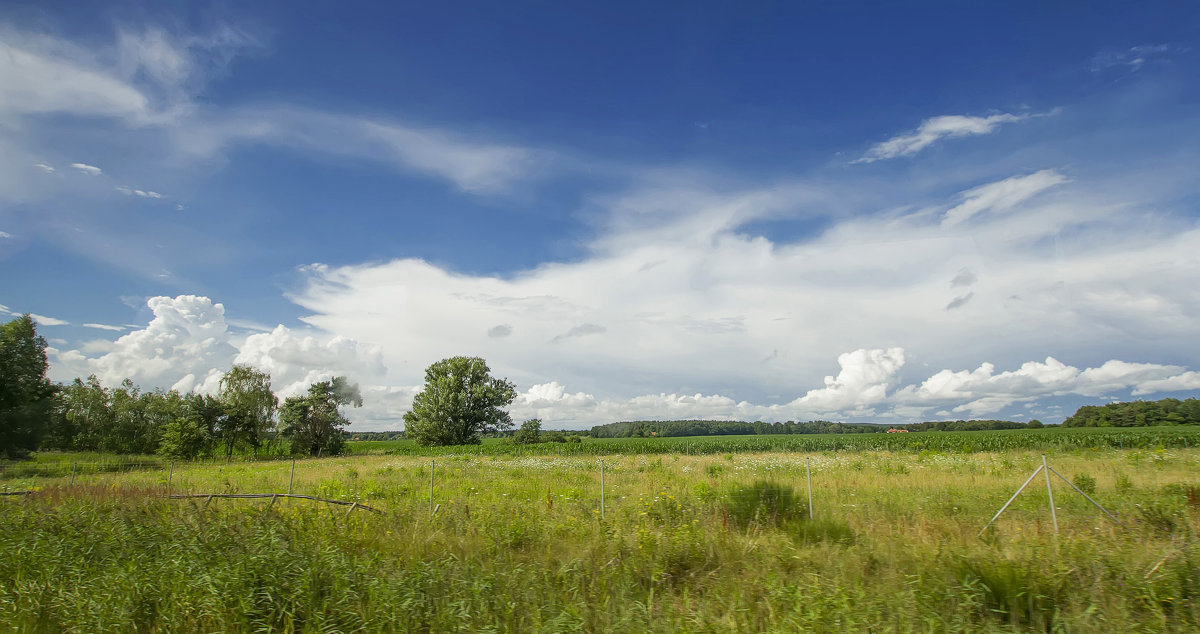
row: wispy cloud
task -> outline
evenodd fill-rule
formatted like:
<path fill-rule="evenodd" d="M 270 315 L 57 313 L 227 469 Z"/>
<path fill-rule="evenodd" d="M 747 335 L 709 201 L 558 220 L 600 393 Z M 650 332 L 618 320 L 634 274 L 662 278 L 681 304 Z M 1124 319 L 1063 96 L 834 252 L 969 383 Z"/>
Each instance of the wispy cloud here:
<path fill-rule="evenodd" d="M 945 212 L 942 222 L 943 227 L 951 227 L 961 223 L 981 213 L 989 211 L 1002 211 L 1012 209 L 1039 193 L 1057 185 L 1069 182 L 1068 178 L 1053 169 L 1047 169 L 1025 176 L 1016 176 L 968 190 L 961 195 L 963 201 Z"/>
<path fill-rule="evenodd" d="M 1114 69 L 1118 69 L 1130 72 L 1138 72 L 1148 63 L 1155 60 L 1166 60 L 1173 54 L 1185 51 L 1185 48 L 1170 44 L 1146 44 L 1129 47 L 1123 50 L 1108 50 L 1097 53 L 1092 59 L 1091 67 L 1093 72 L 1098 73 Z"/>
<path fill-rule="evenodd" d="M 991 133 L 1004 124 L 1024 121 L 1034 117 L 1045 115 L 1001 113 L 985 117 L 956 115 L 946 115 L 933 117 L 925 120 L 915 131 L 891 138 L 872 147 L 861 157 L 851 163 L 867 163 L 894 158 L 913 155 L 933 144 L 944 139 L 987 134 Z"/>
<path fill-rule="evenodd" d="M 40 169 L 47 174 L 55 172 L 55 168 L 47 164 L 43 163 L 37 163 L 33 166 Z"/>
<path fill-rule="evenodd" d="M 98 167 L 82 163 L 72 163 L 71 167 L 87 175 L 95 176 L 102 173 L 102 169 Z"/>
<path fill-rule="evenodd" d="M 0 239 L 9 239 L 13 237 L 12 234 L 9 233 L 5 231 L 0 231 Z"/>
<path fill-rule="evenodd" d="M 96 323 L 83 323 L 82 326 L 89 328 L 103 330 L 120 332 L 126 330 L 126 327 L 109 325 Z"/>
<path fill-rule="evenodd" d="M 37 321 L 39 325 L 46 326 L 57 326 L 68 325 L 71 323 L 65 320 L 33 313 L 30 313 L 30 316 Z"/>
<path fill-rule="evenodd" d="M 163 198 L 163 195 L 153 191 L 147 191 L 131 188 L 127 186 L 116 186 L 115 190 L 127 196 L 135 196 L 144 198 L 157 199 Z"/>

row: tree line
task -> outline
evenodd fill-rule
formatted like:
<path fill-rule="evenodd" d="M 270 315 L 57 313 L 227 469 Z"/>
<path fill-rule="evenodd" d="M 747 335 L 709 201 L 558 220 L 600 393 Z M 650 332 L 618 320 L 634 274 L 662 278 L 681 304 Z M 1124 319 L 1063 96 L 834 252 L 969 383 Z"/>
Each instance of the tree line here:
<path fill-rule="evenodd" d="M 1156 401 L 1139 401 L 1110 403 L 1102 406 L 1082 406 L 1074 414 L 1063 421 L 1063 427 L 1124 427 L 1192 424 L 1200 424 L 1200 400 L 1193 398 L 1183 400 L 1167 398 Z"/>
<path fill-rule="evenodd" d="M 164 390 L 143 391 L 128 378 L 116 387 L 105 387 L 94 375 L 65 384 L 54 384 L 47 379 L 46 341 L 36 334 L 35 324 L 28 314 L 0 326 L 0 455 L 19 458 L 34 450 L 45 449 L 130 454 L 158 454 L 171 457 L 188 458 L 244 453 L 331 455 L 344 451 L 344 429 L 350 422 L 341 414 L 341 406 L 362 406 L 360 390 L 343 376 L 311 384 L 306 395 L 288 397 L 281 403 L 272 390 L 270 373 L 245 365 L 234 365 L 221 379 L 218 394 L 211 395 Z"/>

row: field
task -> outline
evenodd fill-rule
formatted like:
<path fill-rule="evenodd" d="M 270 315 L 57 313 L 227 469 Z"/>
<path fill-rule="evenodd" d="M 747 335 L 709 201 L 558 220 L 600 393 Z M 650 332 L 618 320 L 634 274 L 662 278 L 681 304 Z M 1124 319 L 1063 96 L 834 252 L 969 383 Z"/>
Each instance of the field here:
<path fill-rule="evenodd" d="M 1042 440 L 1049 464 L 1120 518 L 1115 523 L 1054 475 L 1055 533 L 1045 481 L 1040 474 L 991 528 L 983 526 L 1042 463 L 1041 449 L 984 450 L 978 436 L 946 433 L 961 450 L 908 446 L 888 450 L 755 452 L 743 445 L 764 437 L 705 439 L 635 439 L 649 446 L 675 444 L 676 453 L 612 451 L 606 455 L 505 455 L 506 447 L 457 456 L 363 455 L 296 462 L 291 461 L 176 464 L 126 461 L 127 468 L 67 473 L 9 471 L 3 481 L 7 489 L 38 491 L 0 500 L 0 624 L 28 631 L 657 631 L 1195 631 L 1200 625 L 1200 450 L 1174 441 L 1139 447 L 1135 431 L 1112 447 L 1081 448 Z M 164 499 L 170 493 L 297 493 L 367 504 L 381 513 L 302 500 Z M 813 516 L 808 516 L 807 478 L 811 471 Z M 707 451 L 705 442 L 724 442 L 725 451 Z M 42 462 L 72 464 L 72 456 Z"/>
<path fill-rule="evenodd" d="M 583 439 L 582 443 L 541 443 L 533 446 L 512 444 L 500 439 L 484 439 L 481 445 L 470 447 L 420 447 L 408 440 L 348 442 L 350 452 L 357 454 L 384 454 L 425 456 L 470 454 L 479 455 L 550 455 L 681 454 L 692 455 L 750 452 L 798 452 L 875 450 L 915 452 L 928 451 L 967 453 L 979 451 L 1052 450 L 1103 448 L 1188 448 L 1200 446 L 1200 426 L 1169 426 L 1133 428 L 1051 428 L 1020 430 L 950 432 L 783 435 L 740 435 L 693 437 Z"/>

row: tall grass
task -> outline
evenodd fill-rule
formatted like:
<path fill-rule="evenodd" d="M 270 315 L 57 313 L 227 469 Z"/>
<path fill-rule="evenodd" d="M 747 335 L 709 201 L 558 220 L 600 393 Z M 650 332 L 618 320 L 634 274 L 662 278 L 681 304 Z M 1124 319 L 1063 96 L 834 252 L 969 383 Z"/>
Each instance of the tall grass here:
<path fill-rule="evenodd" d="M 605 456 L 605 517 L 600 516 L 599 461 L 591 457 L 439 457 L 371 456 L 298 462 L 295 492 L 361 500 L 388 512 L 382 517 L 294 501 L 163 500 L 166 472 L 96 473 L 70 487 L 63 479 L 39 479 L 40 492 L 26 500 L 0 500 L 0 625 L 27 631 L 747 631 L 1193 631 L 1200 626 L 1200 549 L 1196 542 L 1200 511 L 1194 503 L 1200 451 L 1096 450 L 1056 456 L 1051 462 L 1063 475 L 1091 474 L 1096 498 L 1121 517 L 1122 526 L 1108 521 L 1063 482 L 1055 492 L 1061 534 L 1052 532 L 1044 486 L 1026 491 L 982 540 L 978 530 L 1038 464 L 1041 456 L 1031 452 L 954 454 L 897 452 L 676 456 Z M 173 490 L 267 492 L 287 489 L 290 463 L 176 466 Z M 812 463 L 815 517 L 808 517 L 805 468 Z M 437 514 L 428 512 L 431 466 Z"/>

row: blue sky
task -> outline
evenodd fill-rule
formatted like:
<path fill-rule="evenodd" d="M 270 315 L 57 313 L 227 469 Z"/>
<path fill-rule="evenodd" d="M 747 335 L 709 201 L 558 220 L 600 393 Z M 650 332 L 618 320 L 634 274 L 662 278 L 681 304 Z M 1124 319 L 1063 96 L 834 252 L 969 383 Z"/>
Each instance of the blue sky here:
<path fill-rule="evenodd" d="M 1198 220 L 1200 7 L 1185 3 L 665 3 L 538 4 L 427 3 L 336 6 L 325 3 L 17 3 L 0 7 L 0 304 L 9 314 L 34 313 L 52 346 L 52 376 L 60 381 L 92 373 L 109 383 L 130 377 L 143 386 L 210 391 L 233 362 L 269 369 L 278 391 L 288 395 L 335 373 L 364 385 L 367 407 L 352 413 L 356 429 L 396 429 L 429 363 L 456 354 L 480 355 L 521 390 L 513 417 L 541 416 L 549 427 L 576 427 L 629 418 L 835 419 L 880 422 L 992 417 L 1057 421 L 1083 403 L 1194 395 L 1199 388 Z"/>

